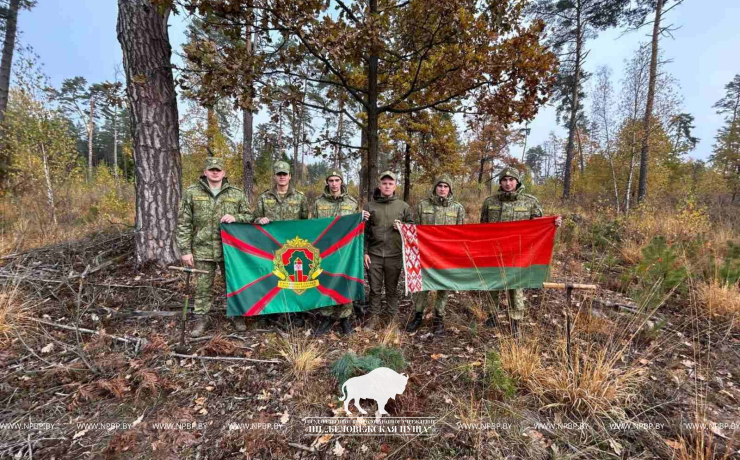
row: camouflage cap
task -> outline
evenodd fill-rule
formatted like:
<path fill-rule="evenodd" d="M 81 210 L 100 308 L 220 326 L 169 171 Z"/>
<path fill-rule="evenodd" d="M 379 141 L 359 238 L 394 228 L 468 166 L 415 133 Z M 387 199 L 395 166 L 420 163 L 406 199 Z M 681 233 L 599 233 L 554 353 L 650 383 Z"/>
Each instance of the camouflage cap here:
<path fill-rule="evenodd" d="M 513 167 L 507 166 L 497 175 L 499 179 L 499 181 L 503 178 L 507 176 L 512 177 L 517 180 L 517 182 L 521 183 L 520 173 L 517 169 Z"/>
<path fill-rule="evenodd" d="M 275 174 L 281 173 L 290 174 L 290 166 L 287 162 L 283 161 L 277 161 L 274 165 L 273 169 Z"/>
<path fill-rule="evenodd" d="M 207 157 L 205 161 L 205 165 L 204 169 L 206 170 L 215 169 L 222 170 L 224 169 L 224 165 L 223 158 L 215 157 Z"/>
<path fill-rule="evenodd" d="M 394 173 L 390 170 L 386 170 L 381 173 L 378 177 L 378 182 L 380 182 L 383 178 L 388 177 L 389 177 L 395 181 L 397 180 L 396 174 Z"/>
<path fill-rule="evenodd" d="M 343 184 L 344 182 L 343 176 L 340 170 L 336 169 L 332 169 L 327 172 L 326 179 L 325 177 L 327 184 L 330 177 L 339 177 Z"/>

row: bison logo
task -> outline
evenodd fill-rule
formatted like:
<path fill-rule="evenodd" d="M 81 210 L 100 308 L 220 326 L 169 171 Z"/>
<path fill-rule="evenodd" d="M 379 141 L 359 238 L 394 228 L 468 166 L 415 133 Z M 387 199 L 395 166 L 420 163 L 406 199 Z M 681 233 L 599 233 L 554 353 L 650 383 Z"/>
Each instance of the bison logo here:
<path fill-rule="evenodd" d="M 408 379 L 407 374 L 399 374 L 390 368 L 382 367 L 374 370 L 363 376 L 348 379 L 342 386 L 342 396 L 339 401 L 344 401 L 344 409 L 347 414 L 352 415 L 348 408 L 350 401 L 354 400 L 357 407 L 362 414 L 368 414 L 360 405 L 360 399 L 374 399 L 377 403 L 378 407 L 377 420 L 384 414 L 389 415 L 385 410 L 385 406 L 389 399 L 401 394 L 405 391 Z"/>

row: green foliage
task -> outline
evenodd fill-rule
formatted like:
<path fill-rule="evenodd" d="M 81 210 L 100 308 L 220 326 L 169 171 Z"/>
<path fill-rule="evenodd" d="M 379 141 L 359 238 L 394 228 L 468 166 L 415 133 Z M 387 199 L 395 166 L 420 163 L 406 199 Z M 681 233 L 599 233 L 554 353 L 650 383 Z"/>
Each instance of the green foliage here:
<path fill-rule="evenodd" d="M 331 371 L 335 378 L 338 380 L 340 387 L 350 378 L 357 376 L 363 375 L 379 367 L 388 367 L 399 373 L 406 368 L 407 364 L 401 351 L 395 349 L 382 346 L 377 346 L 368 350 L 366 354 L 359 356 L 352 352 L 345 353 L 333 365 Z"/>
<path fill-rule="evenodd" d="M 740 244 L 736 245 L 731 241 L 727 241 L 727 252 L 724 257 L 719 260 L 712 255 L 710 258 L 710 270 L 707 276 L 707 280 L 714 278 L 718 280 L 722 286 L 729 286 L 737 284 L 740 280 Z"/>
<path fill-rule="evenodd" d="M 401 351 L 400 350 L 383 346 L 379 346 L 368 349 L 365 356 L 372 356 L 376 357 L 382 361 L 384 366 L 390 368 L 399 373 L 400 373 L 407 367 L 407 363 Z"/>
<path fill-rule="evenodd" d="M 613 219 L 615 220 L 597 221 L 590 226 L 589 233 L 589 244 L 599 249 L 613 248 L 617 243 L 621 243 L 622 239 L 622 235 L 625 229 L 624 222 L 620 219 Z"/>
<path fill-rule="evenodd" d="M 516 381 L 502 368 L 499 354 L 494 350 L 489 350 L 486 355 L 486 368 L 485 366 L 488 384 L 494 389 L 501 394 L 502 398 L 505 399 L 513 397 L 516 393 Z"/>
<path fill-rule="evenodd" d="M 642 250 L 643 261 L 634 268 L 632 275 L 639 280 L 635 293 L 636 297 L 649 308 L 657 307 L 665 294 L 674 288 L 678 287 L 687 276 L 687 270 L 680 260 L 673 246 L 668 244 L 664 236 L 655 236 L 650 244 Z"/>

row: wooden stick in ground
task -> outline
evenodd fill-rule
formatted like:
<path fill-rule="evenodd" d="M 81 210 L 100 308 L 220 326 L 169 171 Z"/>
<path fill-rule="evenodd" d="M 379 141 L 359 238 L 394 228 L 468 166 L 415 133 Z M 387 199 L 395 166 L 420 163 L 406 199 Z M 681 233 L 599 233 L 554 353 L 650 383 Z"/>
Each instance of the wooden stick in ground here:
<path fill-rule="evenodd" d="M 598 285 L 588 284 L 583 284 L 555 283 L 545 282 L 543 284 L 543 288 L 552 289 L 559 289 L 564 290 L 569 288 L 573 289 L 588 290 L 594 290 L 598 289 Z"/>

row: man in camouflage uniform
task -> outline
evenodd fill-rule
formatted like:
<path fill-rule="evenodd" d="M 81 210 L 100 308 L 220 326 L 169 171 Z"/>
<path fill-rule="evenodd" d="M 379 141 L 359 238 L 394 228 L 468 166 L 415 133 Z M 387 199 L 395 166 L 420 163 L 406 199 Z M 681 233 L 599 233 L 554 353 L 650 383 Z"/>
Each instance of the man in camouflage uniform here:
<path fill-rule="evenodd" d="M 465 209 L 461 204 L 453 199 L 450 175 L 444 174 L 434 181 L 430 197 L 418 203 L 415 209 L 416 222 L 421 225 L 463 225 L 465 218 Z M 435 335 L 444 335 L 444 316 L 449 290 L 438 290 L 434 307 L 435 313 L 432 331 Z M 415 332 L 422 323 L 424 310 L 430 291 L 422 291 L 414 294 L 413 299 L 415 307 L 415 318 L 407 325 L 406 332 Z"/>
<path fill-rule="evenodd" d="M 205 162 L 205 171 L 199 182 L 188 187 L 185 192 L 181 202 L 178 219 L 177 240 L 182 262 L 187 266 L 202 270 L 209 271 L 207 275 L 196 275 L 195 296 L 194 308 L 196 320 L 191 333 L 191 337 L 198 337 L 202 335 L 210 320 L 208 316 L 213 300 L 213 286 L 216 268 L 219 265 L 225 280 L 225 271 L 220 230 L 220 223 L 251 222 L 252 218 L 244 193 L 239 189 L 230 185 L 225 175 L 222 158 L 208 157 Z M 238 332 L 246 330 L 243 318 L 234 318 L 234 325 Z"/>
<path fill-rule="evenodd" d="M 536 197 L 524 193 L 524 187 L 520 179 L 520 172 L 512 167 L 506 167 L 498 174 L 500 187 L 497 193 L 486 198 L 482 205 L 480 223 L 506 222 L 531 219 L 543 216 L 543 211 Z M 518 323 L 524 318 L 525 306 L 525 297 L 522 289 L 510 289 L 505 291 L 507 296 L 509 316 L 513 334 L 518 337 Z M 497 325 L 495 314 L 491 314 L 485 324 L 492 327 Z M 555 222 L 556 227 L 561 225 L 562 219 L 559 215 Z"/>
<path fill-rule="evenodd" d="M 323 195 L 318 198 L 314 203 L 311 214 L 312 218 L 330 218 L 359 213 L 359 204 L 357 200 L 348 194 L 340 170 L 330 170 L 326 177 L 326 184 Z M 322 322 L 314 333 L 314 336 L 320 336 L 325 334 L 330 330 L 334 322 L 333 316 L 335 312 L 340 320 L 340 326 L 343 334 L 348 335 L 352 333 L 352 328 L 350 320 L 353 309 L 353 302 L 344 304 L 324 307 L 318 311 L 323 318 Z M 363 217 L 370 215 L 363 210 Z"/>
<path fill-rule="evenodd" d="M 274 186 L 260 195 L 254 212 L 254 223 L 260 225 L 266 225 L 273 221 L 299 220 L 308 219 L 309 215 L 309 209 L 307 200 L 303 193 L 296 190 L 290 183 L 291 176 L 289 163 L 282 161 L 277 161 L 274 165 Z M 302 327 L 304 323 L 303 315 L 289 315 L 289 318 L 296 327 Z M 267 322 L 266 315 L 259 315 L 260 326 L 265 326 Z"/>
<path fill-rule="evenodd" d="M 401 236 L 397 226 L 402 222 L 407 223 L 414 223 L 412 212 L 410 206 L 395 195 L 396 183 L 396 175 L 390 171 L 384 171 L 379 176 L 379 186 L 373 194 L 373 200 L 365 205 L 364 210 L 370 212 L 369 220 L 365 228 L 365 251 L 364 260 L 368 275 L 370 287 L 370 309 L 372 316 L 366 326 L 367 330 L 373 330 L 377 327 L 381 310 L 381 295 L 385 284 L 386 302 L 394 323 L 398 313 L 398 282 L 403 268 Z"/>

